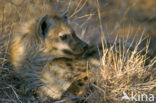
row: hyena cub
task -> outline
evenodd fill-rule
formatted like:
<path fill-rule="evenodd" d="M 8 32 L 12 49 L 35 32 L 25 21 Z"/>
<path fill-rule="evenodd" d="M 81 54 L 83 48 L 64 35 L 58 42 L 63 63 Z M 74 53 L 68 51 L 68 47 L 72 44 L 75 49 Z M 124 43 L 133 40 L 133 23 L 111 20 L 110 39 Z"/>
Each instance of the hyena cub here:
<path fill-rule="evenodd" d="M 10 56 L 11 62 L 14 66 L 17 73 L 20 73 L 27 82 L 26 84 L 29 85 L 33 85 L 30 87 L 39 87 L 39 91 L 40 91 L 51 97 L 55 99 L 59 99 L 65 91 L 69 88 L 73 81 L 78 80 L 76 79 L 81 78 L 82 75 L 87 75 L 84 73 L 86 70 L 85 66 L 81 66 L 84 68 L 76 68 L 80 65 L 75 63 L 79 61 L 75 59 L 84 54 L 86 47 L 87 49 L 87 44 L 78 38 L 73 30 L 68 24 L 66 21 L 66 16 L 61 17 L 54 13 L 52 14 L 48 14 L 35 19 L 23 25 L 17 30 L 13 36 L 10 47 Z M 85 63 L 86 62 L 81 63 L 84 65 Z"/>

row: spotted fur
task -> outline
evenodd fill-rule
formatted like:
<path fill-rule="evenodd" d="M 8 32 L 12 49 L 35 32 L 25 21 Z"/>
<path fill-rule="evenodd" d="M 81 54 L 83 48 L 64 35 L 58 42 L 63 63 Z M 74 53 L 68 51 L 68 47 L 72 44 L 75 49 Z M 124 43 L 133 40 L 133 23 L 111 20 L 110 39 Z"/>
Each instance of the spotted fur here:
<path fill-rule="evenodd" d="M 84 53 L 87 46 L 87 44 L 78 38 L 73 30 L 68 24 L 63 17 L 58 16 L 58 15 L 54 13 L 52 14 L 47 14 L 40 17 L 32 20 L 23 24 L 18 28 L 13 36 L 10 47 L 10 59 L 15 68 L 15 71 L 20 74 L 25 79 L 26 85 L 26 86 L 35 88 L 39 88 L 39 92 L 48 96 L 54 99 L 58 99 L 61 98 L 62 94 L 69 88 L 73 81 L 77 80 L 81 75 L 85 74 L 86 70 L 85 65 L 86 65 L 85 61 L 82 66 L 84 68 L 76 68 L 80 66 L 79 62 L 78 63 L 76 59 Z"/>

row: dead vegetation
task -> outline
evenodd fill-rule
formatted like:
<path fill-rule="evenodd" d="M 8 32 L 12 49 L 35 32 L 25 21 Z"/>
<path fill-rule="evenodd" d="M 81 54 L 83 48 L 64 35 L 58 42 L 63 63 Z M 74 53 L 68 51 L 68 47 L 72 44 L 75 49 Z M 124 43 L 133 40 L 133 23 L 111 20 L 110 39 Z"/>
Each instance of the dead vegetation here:
<path fill-rule="evenodd" d="M 120 44 L 120 41 L 116 39 L 113 44 L 109 49 L 104 46 L 103 49 L 103 55 L 101 61 L 101 66 L 94 70 L 95 74 L 95 83 L 90 83 L 91 87 L 88 91 L 88 95 L 83 97 L 74 97 L 69 95 L 67 99 L 73 99 L 77 98 L 85 101 L 101 103 L 102 102 L 113 102 L 117 101 L 120 102 L 124 91 L 130 96 L 132 91 L 137 94 L 145 93 L 146 94 L 154 94 L 156 97 L 156 68 L 155 66 L 156 60 L 155 56 L 156 52 L 155 44 L 156 36 L 155 32 L 156 20 L 155 22 L 156 16 L 155 14 L 156 10 L 156 5 L 155 0 L 141 0 L 143 1 L 135 0 L 134 1 L 128 0 L 127 1 L 121 0 L 79 0 L 75 1 L 69 0 L 64 1 L 58 0 L 57 1 L 51 0 L 0 0 L 0 39 L 0 102 L 6 102 L 13 103 L 19 102 L 23 103 L 32 102 L 50 102 L 50 99 L 46 98 L 37 98 L 37 95 L 33 93 L 33 91 L 28 92 L 19 88 L 23 83 L 23 80 L 15 74 L 13 68 L 9 62 L 8 55 L 8 49 L 10 37 L 14 32 L 15 27 L 20 23 L 28 20 L 44 13 L 53 11 L 57 12 L 61 15 L 63 13 L 67 10 L 69 10 L 69 15 L 71 20 L 70 23 L 74 28 L 81 38 L 91 44 L 101 41 L 101 38 L 111 42 L 117 36 L 124 38 L 122 39 L 129 38 L 125 40 L 121 40 L 125 42 Z M 144 36 L 151 36 L 151 43 L 146 44 L 144 39 L 140 39 L 140 34 L 144 34 Z M 60 103 L 68 100 L 64 99 L 57 102 Z M 130 48 L 127 48 L 127 43 Z M 152 58 L 148 59 L 150 55 Z M 141 52 L 144 51 L 144 54 Z"/>

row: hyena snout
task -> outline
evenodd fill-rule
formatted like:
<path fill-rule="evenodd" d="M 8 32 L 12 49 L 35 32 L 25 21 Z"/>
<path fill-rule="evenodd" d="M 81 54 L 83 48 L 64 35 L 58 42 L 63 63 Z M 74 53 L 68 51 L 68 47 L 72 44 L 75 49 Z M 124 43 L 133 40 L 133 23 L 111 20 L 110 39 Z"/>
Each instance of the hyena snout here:
<path fill-rule="evenodd" d="M 88 44 L 82 41 L 80 45 L 83 52 L 88 48 Z"/>
<path fill-rule="evenodd" d="M 88 44 L 86 42 L 79 40 L 79 41 L 75 43 L 76 44 L 72 46 L 73 48 L 74 53 L 75 51 L 75 54 L 79 55 L 83 54 L 88 47 Z"/>
<path fill-rule="evenodd" d="M 88 44 L 87 43 L 83 43 L 82 46 L 85 51 L 88 47 Z"/>

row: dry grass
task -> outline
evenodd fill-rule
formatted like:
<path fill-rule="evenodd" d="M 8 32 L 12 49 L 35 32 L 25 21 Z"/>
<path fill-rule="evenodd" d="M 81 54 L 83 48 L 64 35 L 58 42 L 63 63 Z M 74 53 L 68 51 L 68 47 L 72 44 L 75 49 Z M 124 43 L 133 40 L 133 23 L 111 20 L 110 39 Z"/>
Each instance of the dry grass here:
<path fill-rule="evenodd" d="M 101 94 L 102 98 L 103 101 L 112 102 L 117 102 L 115 101 L 122 102 L 121 99 L 123 95 L 123 92 L 125 92 L 130 96 L 131 96 L 131 92 L 138 94 L 140 93 L 150 94 L 154 94 L 155 96 L 156 91 L 155 86 L 156 88 L 156 77 L 155 79 L 156 74 L 156 70 L 154 69 L 154 65 L 156 62 L 156 58 L 154 58 L 147 64 L 146 64 L 148 57 L 147 55 L 148 47 L 149 44 L 147 44 L 146 48 L 143 48 L 147 51 L 146 52 L 143 56 L 142 54 L 142 50 L 139 50 L 138 52 L 138 46 L 141 42 L 141 39 L 140 42 L 137 43 L 133 51 L 129 48 L 126 48 L 126 45 L 119 43 L 117 46 L 116 41 L 113 46 L 110 47 L 110 49 L 105 49 L 103 50 L 103 54 L 101 62 L 101 66 L 96 77 L 97 84 L 93 86 L 98 89 L 96 90 Z"/>
<path fill-rule="evenodd" d="M 100 66 L 94 70 L 95 74 L 95 83 L 91 83 L 92 89 L 89 89 L 89 95 L 82 97 L 78 97 L 81 99 L 87 100 L 90 102 L 95 102 L 99 103 L 104 102 L 122 102 L 121 98 L 123 95 L 123 91 L 130 95 L 132 91 L 137 94 L 143 93 L 150 94 L 154 94 L 156 99 L 156 61 L 155 54 L 156 56 L 155 41 L 156 36 L 155 33 L 155 25 L 156 27 L 155 18 L 156 18 L 155 11 L 156 11 L 155 0 L 149 0 L 148 2 L 145 0 L 140 1 L 138 0 L 133 1 L 129 0 L 126 1 L 122 0 L 111 1 L 113 0 L 106 1 L 100 0 L 76 0 L 78 1 L 68 0 L 64 1 L 58 0 L 55 3 L 54 0 L 0 0 L 0 39 L 0 102 L 4 102 L 15 103 L 19 102 L 23 103 L 32 102 L 50 102 L 50 99 L 46 98 L 35 98 L 38 96 L 31 91 L 27 91 L 25 87 L 25 89 L 21 89 L 24 80 L 22 80 L 19 76 L 15 74 L 13 68 L 10 63 L 8 57 L 8 49 L 10 36 L 14 33 L 14 28 L 20 23 L 47 12 L 51 11 L 55 11 L 61 14 L 65 11 L 69 10 L 71 22 L 70 23 L 74 28 L 81 38 L 91 44 L 95 44 L 91 41 L 97 41 L 97 42 L 105 40 L 103 43 L 103 55 L 101 61 L 101 66 Z M 144 42 L 142 38 L 133 40 L 131 37 L 142 34 L 143 33 L 146 37 L 148 33 L 148 35 L 152 36 L 151 44 L 147 43 L 148 44 L 142 46 L 145 48 L 140 48 Z M 121 44 L 119 39 L 111 39 L 116 37 L 118 35 L 123 37 L 127 37 L 130 39 L 123 40 Z M 109 48 L 106 46 L 104 46 L 107 37 L 107 41 L 114 40 L 113 44 Z M 60 103 L 67 100 L 60 100 Z M 153 58 L 149 60 L 149 55 Z M 141 32 L 144 30 L 146 32 Z M 127 43 L 129 45 L 127 48 Z M 101 39 L 98 37 L 102 37 Z M 142 51 L 144 52 L 142 55 Z"/>

